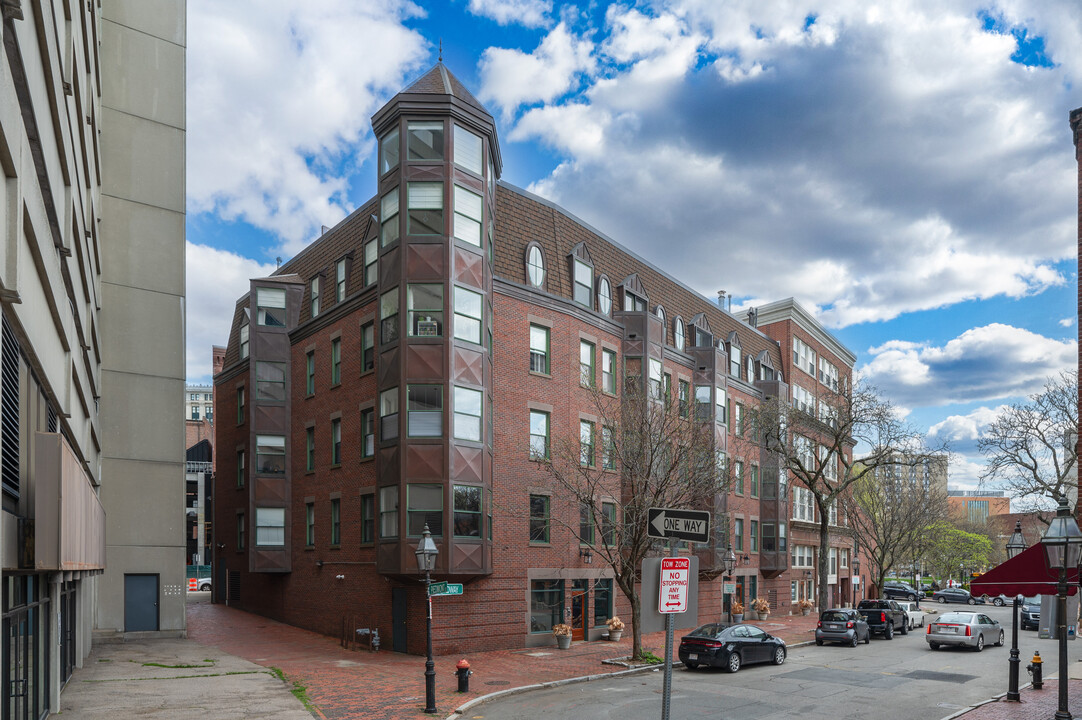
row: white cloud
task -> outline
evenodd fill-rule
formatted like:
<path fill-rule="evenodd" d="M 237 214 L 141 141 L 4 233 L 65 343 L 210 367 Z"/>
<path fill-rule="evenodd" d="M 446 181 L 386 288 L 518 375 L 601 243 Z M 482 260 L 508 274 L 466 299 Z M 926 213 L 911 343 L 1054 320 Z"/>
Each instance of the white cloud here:
<path fill-rule="evenodd" d="M 546 35 L 532 54 L 517 49 L 489 48 L 485 50 L 479 63 L 481 79 L 480 99 L 508 115 L 520 106 L 551 101 L 569 92 L 579 74 L 593 68 L 592 43 L 585 39 L 572 36 L 565 23 L 561 22 Z"/>
<path fill-rule="evenodd" d="M 491 19 L 501 25 L 518 24 L 528 27 L 546 27 L 549 23 L 549 16 L 552 11 L 552 0 L 469 0 L 468 10 L 473 14 Z"/>
<path fill-rule="evenodd" d="M 388 95 L 402 88 L 406 72 L 417 68 L 427 49 L 423 37 L 401 25 L 404 20 L 421 12 L 413 3 L 388 0 L 360 3 L 330 0 L 299 5 L 281 0 L 251 0 L 222 3 L 194 0 L 189 3 L 187 62 L 188 77 L 187 178 L 189 213 L 212 213 L 222 219 L 243 221 L 280 237 L 285 255 L 296 253 L 315 228 L 336 223 L 351 209 L 346 203 L 349 172 L 373 152 L 369 118 Z"/>
<path fill-rule="evenodd" d="M 212 373 L 211 346 L 226 345 L 237 299 L 250 290 L 249 279 L 270 276 L 277 269 L 274 263 L 264 264 L 226 251 L 188 242 L 186 247 L 186 376 L 189 382 L 209 382 Z"/>
<path fill-rule="evenodd" d="M 964 454 L 972 454 L 976 452 L 977 441 L 984 431 L 996 418 L 1006 406 L 1002 405 L 992 408 L 981 406 L 963 415 L 951 415 L 930 427 L 927 433 L 930 440 L 940 440 L 948 442 L 952 451 Z"/>
<path fill-rule="evenodd" d="M 1070 327 L 1074 325 L 1075 321 L 1075 317 L 1068 317 L 1060 320 L 1058 324 L 1062 327 Z"/>
<path fill-rule="evenodd" d="M 1010 325 L 992 324 L 967 330 L 941 347 L 894 342 L 870 349 L 871 361 L 861 368 L 861 375 L 895 401 L 908 406 L 942 405 L 1026 396 L 1040 389 L 1048 377 L 1077 365 L 1077 343 L 1074 339 L 1056 340 Z"/>
<path fill-rule="evenodd" d="M 1066 2 L 1007 2 L 1005 18 L 1025 18 L 1031 34 L 1043 34 L 1055 68 L 1029 68 L 1012 61 L 1015 37 L 983 29 L 978 0 L 900 0 L 890 3 L 840 0 L 831 3 L 675 0 L 660 5 L 610 6 L 603 36 L 585 28 L 582 37 L 597 37 L 596 67 L 549 73 L 531 66 L 539 57 L 510 50 L 501 83 L 492 82 L 489 92 L 514 119 L 509 141 L 541 141 L 562 156 L 558 168 L 529 185 L 708 295 L 720 284 L 742 297 L 797 297 L 831 327 L 892 319 L 906 312 L 947 307 L 971 299 L 1028 297 L 1068 282 L 1054 265 L 1076 253 L 1076 219 L 1072 215 L 1077 171 L 1066 134 L 1067 111 L 1079 103 L 1071 91 L 1082 79 L 1082 17 Z M 574 76 L 584 85 L 581 92 L 569 93 Z M 577 41 L 560 36 L 565 48 Z"/>

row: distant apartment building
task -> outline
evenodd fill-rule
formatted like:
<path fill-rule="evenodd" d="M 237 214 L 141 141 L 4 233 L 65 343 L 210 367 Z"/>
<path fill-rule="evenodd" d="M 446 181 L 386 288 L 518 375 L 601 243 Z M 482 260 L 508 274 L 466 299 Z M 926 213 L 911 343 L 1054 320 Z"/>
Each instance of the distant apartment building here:
<path fill-rule="evenodd" d="M 213 385 L 186 385 L 184 393 L 185 412 L 184 419 L 197 421 L 204 420 L 213 421 Z"/>
<path fill-rule="evenodd" d="M 1004 491 L 960 490 L 948 490 L 947 495 L 949 513 L 952 518 L 968 523 L 981 525 L 988 524 L 990 520 L 999 516 L 1010 514 L 1010 499 Z"/>
<path fill-rule="evenodd" d="M 184 634 L 183 425 L 179 400 L 184 383 L 185 7 L 183 0 L 86 2 L 4 0 L 0 2 L 0 172 L 4 193 L 0 205 L 0 325 L 0 440 L 3 679 L 0 697 L 4 720 L 35 720 L 60 711 L 60 689 L 89 653 L 93 637 L 139 632 Z"/>

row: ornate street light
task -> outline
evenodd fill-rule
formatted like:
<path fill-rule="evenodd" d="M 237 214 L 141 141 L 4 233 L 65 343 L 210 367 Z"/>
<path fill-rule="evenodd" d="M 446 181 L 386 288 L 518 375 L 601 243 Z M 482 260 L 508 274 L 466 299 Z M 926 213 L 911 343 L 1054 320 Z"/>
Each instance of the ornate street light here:
<path fill-rule="evenodd" d="M 1078 567 L 1080 554 L 1082 550 L 1082 532 L 1072 514 L 1065 495 L 1061 495 L 1056 515 L 1041 541 L 1048 569 L 1059 571 L 1056 620 L 1059 644 L 1059 707 L 1054 716 L 1056 720 L 1071 720 L 1072 716 L 1068 709 L 1067 691 L 1068 679 L 1066 624 L 1067 569 Z"/>
<path fill-rule="evenodd" d="M 1009 660 L 1009 685 L 1006 700 L 1011 701 L 1020 701 L 1019 684 L 1019 669 L 1020 663 L 1018 643 L 1018 619 L 1021 595 L 1016 594 L 1013 599 L 1012 622 L 1012 643 Z M 1006 552 L 1008 559 L 1013 559 L 1026 549 L 1026 544 L 1022 531 L 1020 521 L 1016 521 L 1016 528 L 1006 543 Z"/>
<path fill-rule="evenodd" d="M 437 712 L 435 701 L 435 675 L 432 644 L 432 605 L 431 596 L 429 592 L 431 583 L 431 572 L 435 567 L 438 550 L 432 538 L 427 522 L 423 527 L 422 538 L 418 544 L 415 552 L 417 559 L 418 570 L 424 573 L 425 577 L 427 609 L 427 656 L 425 673 L 426 699 L 425 713 L 433 714 Z"/>
<path fill-rule="evenodd" d="M 731 545 L 731 543 L 726 549 L 721 561 L 721 563 L 726 579 L 731 576 L 736 565 L 737 560 Z M 730 606 L 730 620 L 732 615 Z"/>

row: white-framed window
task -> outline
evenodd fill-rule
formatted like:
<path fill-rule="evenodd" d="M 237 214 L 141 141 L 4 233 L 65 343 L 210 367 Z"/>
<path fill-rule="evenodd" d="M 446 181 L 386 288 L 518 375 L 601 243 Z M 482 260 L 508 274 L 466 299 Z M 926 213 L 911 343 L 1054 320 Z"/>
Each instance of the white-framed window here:
<path fill-rule="evenodd" d="M 475 246 L 481 247 L 481 223 L 483 215 L 483 201 L 482 196 L 457 185 L 454 188 L 454 201 L 455 205 L 454 220 L 454 234 L 455 238 Z"/>
<path fill-rule="evenodd" d="M 285 546 L 285 508 L 276 508 L 256 507 L 255 512 L 255 545 L 260 547 L 273 546 Z"/>
<path fill-rule="evenodd" d="M 792 407 L 802 412 L 811 414 L 815 414 L 815 396 L 807 389 L 799 385 L 794 384 L 792 386 Z"/>
<path fill-rule="evenodd" d="M 793 337 L 793 365 L 798 368 L 816 378 L 816 354 L 814 350 L 799 338 Z"/>
<path fill-rule="evenodd" d="M 832 526 L 838 526 L 838 512 L 837 501 L 836 499 L 830 503 L 829 508 L 828 520 L 828 524 Z"/>
<path fill-rule="evenodd" d="M 444 231 L 443 214 L 443 182 L 409 182 L 407 188 L 407 233 L 411 235 L 442 235 Z"/>
<path fill-rule="evenodd" d="M 483 296 L 479 293 L 456 285 L 454 291 L 454 338 L 481 345 L 482 334 L 481 329 L 482 321 Z"/>
<path fill-rule="evenodd" d="M 528 248 L 526 260 L 527 274 L 527 278 L 530 284 L 535 287 L 542 287 L 545 277 L 545 271 L 543 254 L 541 249 L 538 245 L 534 244 Z"/>
<path fill-rule="evenodd" d="M 593 268 L 588 264 L 576 258 L 573 263 L 574 269 L 573 273 L 574 277 L 573 299 L 575 302 L 588 308 L 592 308 L 593 284 Z"/>
<path fill-rule="evenodd" d="M 310 297 L 311 301 L 310 306 L 310 313 L 311 317 L 315 317 L 319 314 L 320 302 L 320 277 L 318 276 L 312 278 L 310 285 Z"/>
<path fill-rule="evenodd" d="M 830 547 L 829 550 L 829 557 L 828 562 L 829 566 L 828 573 L 830 575 L 837 575 L 837 566 L 838 562 L 837 557 L 837 548 Z"/>
<path fill-rule="evenodd" d="M 455 386 L 454 391 L 454 438 L 459 439 L 480 442 L 482 437 L 482 392 L 474 389 Z"/>
<path fill-rule="evenodd" d="M 794 544 L 791 549 L 791 563 L 793 568 L 809 568 L 813 567 L 813 547 Z"/>
<path fill-rule="evenodd" d="M 399 239 L 400 233 L 398 219 L 399 209 L 399 198 L 398 187 L 396 187 L 381 197 L 381 242 L 384 247 Z"/>
<path fill-rule="evenodd" d="M 677 316 L 674 320 L 674 344 L 677 349 L 683 351 L 685 348 L 685 326 L 681 317 Z"/>
<path fill-rule="evenodd" d="M 257 325 L 272 327 L 286 327 L 286 290 L 281 288 L 257 288 Z"/>
<path fill-rule="evenodd" d="M 841 548 L 839 554 L 839 565 L 842 570 L 848 570 L 849 566 L 849 560 L 850 550 L 847 548 Z"/>
<path fill-rule="evenodd" d="M 834 391 L 837 392 L 839 388 L 839 372 L 836 366 L 820 356 L 819 361 L 819 378 L 820 382 L 829 387 Z"/>
<path fill-rule="evenodd" d="M 598 308 L 600 312 L 606 315 L 610 314 L 612 307 L 612 295 L 610 281 L 604 276 L 598 280 Z"/>
<path fill-rule="evenodd" d="M 820 462 L 822 466 L 824 476 L 829 480 L 836 481 L 838 477 L 838 471 L 837 458 L 833 455 L 828 447 L 820 445 L 818 450 Z"/>
<path fill-rule="evenodd" d="M 482 141 L 481 137 L 455 123 L 453 132 L 454 146 L 454 163 L 478 175 L 482 175 Z"/>
<path fill-rule="evenodd" d="M 793 491 L 793 508 L 792 519 L 807 522 L 814 522 L 815 518 L 814 505 L 814 497 L 811 491 L 805 487 L 794 486 Z"/>

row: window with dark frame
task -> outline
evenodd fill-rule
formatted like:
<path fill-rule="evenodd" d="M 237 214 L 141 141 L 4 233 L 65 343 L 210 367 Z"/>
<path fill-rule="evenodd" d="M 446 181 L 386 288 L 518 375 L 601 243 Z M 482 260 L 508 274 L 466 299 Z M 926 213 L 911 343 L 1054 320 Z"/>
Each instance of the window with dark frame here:
<path fill-rule="evenodd" d="M 306 394 L 311 397 L 315 392 L 315 366 L 314 351 L 311 351 L 306 354 Z"/>
<path fill-rule="evenodd" d="M 333 546 L 339 546 L 341 543 L 341 528 L 340 505 L 340 499 L 336 498 L 330 500 L 331 520 L 331 535 L 330 544 Z"/>
<path fill-rule="evenodd" d="M 550 332 L 549 328 L 531 324 L 530 329 L 530 371 L 545 374 L 550 374 L 549 356 L 550 350 Z"/>
<path fill-rule="evenodd" d="M 399 305 L 398 287 L 381 294 L 380 303 L 381 337 L 381 343 L 389 343 L 397 340 L 399 333 L 398 323 Z"/>
<path fill-rule="evenodd" d="M 238 512 L 237 515 L 236 538 L 237 550 L 244 550 L 246 545 L 245 512 Z"/>
<path fill-rule="evenodd" d="M 341 381 L 341 340 L 337 338 L 332 340 L 331 349 L 331 385 L 339 385 Z"/>
<path fill-rule="evenodd" d="M 400 238 L 399 212 L 400 208 L 399 188 L 396 187 L 381 197 L 380 211 L 381 221 L 381 243 L 384 248 Z"/>
<path fill-rule="evenodd" d="M 375 433 L 375 424 L 374 409 L 368 408 L 361 411 L 361 458 L 368 458 L 374 457 Z"/>
<path fill-rule="evenodd" d="M 281 547 L 285 545 L 285 508 L 255 507 L 255 546 L 260 547 Z"/>
<path fill-rule="evenodd" d="M 601 507 L 601 538 L 602 544 L 610 547 L 615 545 L 616 519 L 616 507 L 615 503 L 609 502 L 602 502 Z"/>
<path fill-rule="evenodd" d="M 595 346 L 591 343 L 584 340 L 580 340 L 580 384 L 585 387 L 593 387 L 595 379 L 594 354 L 595 350 Z"/>
<path fill-rule="evenodd" d="M 399 536 L 398 522 L 399 494 L 397 485 L 380 487 L 380 538 L 394 538 Z"/>
<path fill-rule="evenodd" d="M 544 460 L 548 458 L 549 442 L 549 413 L 535 410 L 530 410 L 530 460 Z"/>
<path fill-rule="evenodd" d="M 679 413 L 680 417 L 685 418 L 689 417 L 690 403 L 690 383 L 685 380 L 678 380 L 678 391 Z"/>
<path fill-rule="evenodd" d="M 399 406 L 398 387 L 383 390 L 380 395 L 380 438 L 384 441 L 396 439 L 399 435 Z"/>
<path fill-rule="evenodd" d="M 441 182 L 408 182 L 407 187 L 407 234 L 412 235 L 444 235 L 444 202 L 443 194 L 445 185 Z"/>
<path fill-rule="evenodd" d="M 256 399 L 277 402 L 285 400 L 286 363 L 280 362 L 256 361 Z"/>
<path fill-rule="evenodd" d="M 245 387 L 241 387 L 237 389 L 237 425 L 245 423 Z"/>
<path fill-rule="evenodd" d="M 407 386 L 407 437 L 439 437 L 442 433 L 443 399 L 443 389 L 441 385 L 423 384 L 412 384 Z"/>
<path fill-rule="evenodd" d="M 315 518 L 314 503 L 309 502 L 305 504 L 305 526 L 306 530 L 305 541 L 306 546 L 311 547 L 315 546 Z"/>
<path fill-rule="evenodd" d="M 374 239 L 364 244 L 364 284 L 366 287 L 374 284 L 378 281 L 378 248 L 377 241 Z"/>
<path fill-rule="evenodd" d="M 437 484 L 427 484 L 416 483 L 407 485 L 407 534 L 412 537 L 420 537 L 426 523 L 433 536 L 439 537 L 443 535 L 443 508 L 444 486 Z"/>
<path fill-rule="evenodd" d="M 444 306 L 443 286 L 439 284 L 412 284 L 407 285 L 407 334 L 412 337 L 443 337 Z"/>
<path fill-rule="evenodd" d="M 375 542 L 374 498 L 373 494 L 369 493 L 361 496 L 360 501 L 360 511 L 361 529 L 360 540 L 361 544 L 371 544 Z"/>
<path fill-rule="evenodd" d="M 481 522 L 482 514 L 482 488 L 475 486 L 453 485 L 454 519 L 454 537 L 475 537 L 480 538 L 482 534 Z"/>
<path fill-rule="evenodd" d="M 580 465 L 584 467 L 593 467 L 595 462 L 594 451 L 594 425 L 591 421 L 580 420 Z"/>
<path fill-rule="evenodd" d="M 530 506 L 530 535 L 529 539 L 531 543 L 550 543 L 550 497 L 546 495 L 539 495 L 531 494 L 529 498 Z"/>
<path fill-rule="evenodd" d="M 331 423 L 331 461 L 332 465 L 341 465 L 341 418 L 334 418 Z"/>
<path fill-rule="evenodd" d="M 613 350 L 602 349 L 602 389 L 611 394 L 615 394 L 616 390 L 616 354 Z"/>
<path fill-rule="evenodd" d="M 370 322 L 365 324 L 361 327 L 361 363 L 362 373 L 374 370 L 375 355 L 374 346 L 374 324 Z"/>
<path fill-rule="evenodd" d="M 346 272 L 347 266 L 345 257 L 336 262 L 336 302 L 341 303 L 345 298 L 347 281 Z"/>
<path fill-rule="evenodd" d="M 454 338 L 480 345 L 482 341 L 482 328 L 483 294 L 460 286 L 454 286 Z"/>
<path fill-rule="evenodd" d="M 314 471 L 315 459 L 315 431 L 314 427 L 308 427 L 306 430 L 306 471 L 310 472 Z"/>
<path fill-rule="evenodd" d="M 580 502 L 579 534 L 580 544 L 594 545 L 595 541 L 594 531 L 595 529 L 592 516 L 592 512 L 590 504 L 585 502 Z"/>
<path fill-rule="evenodd" d="M 246 450 L 237 450 L 237 466 L 236 487 L 241 488 L 245 487 L 246 479 L 246 471 L 245 460 Z"/>
<path fill-rule="evenodd" d="M 320 306 L 320 279 L 317 274 L 310 282 L 310 314 L 313 319 L 319 314 Z"/>

